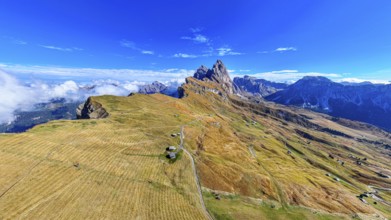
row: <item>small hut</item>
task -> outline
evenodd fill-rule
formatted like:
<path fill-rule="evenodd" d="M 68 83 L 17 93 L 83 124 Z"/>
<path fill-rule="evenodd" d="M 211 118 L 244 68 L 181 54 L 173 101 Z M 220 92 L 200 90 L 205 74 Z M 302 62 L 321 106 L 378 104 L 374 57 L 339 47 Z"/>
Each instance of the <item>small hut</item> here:
<path fill-rule="evenodd" d="M 171 152 L 167 154 L 167 158 L 171 159 L 175 159 L 176 157 L 176 153 L 172 152 Z"/>
<path fill-rule="evenodd" d="M 176 149 L 176 147 L 174 146 L 170 146 L 165 149 L 168 151 L 175 151 Z"/>

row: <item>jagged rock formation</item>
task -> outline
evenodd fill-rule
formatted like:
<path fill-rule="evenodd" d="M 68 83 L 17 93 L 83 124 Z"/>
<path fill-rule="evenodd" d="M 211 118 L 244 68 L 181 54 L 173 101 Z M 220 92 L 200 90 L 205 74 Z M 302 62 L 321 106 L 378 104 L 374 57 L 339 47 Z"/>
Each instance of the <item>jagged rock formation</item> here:
<path fill-rule="evenodd" d="M 274 93 L 281 90 L 285 89 L 288 85 L 284 83 L 277 83 L 269 81 L 262 79 L 257 79 L 257 78 L 245 75 L 244 77 L 235 77 L 233 81 L 239 90 L 240 95 L 249 96 L 253 95 L 258 96 L 265 97 Z"/>
<path fill-rule="evenodd" d="M 91 97 L 89 97 L 86 102 L 78 106 L 77 110 L 76 108 L 77 119 L 94 119 L 105 118 L 109 116 L 109 113 L 104 109 L 100 103 L 93 101 Z"/>
<path fill-rule="evenodd" d="M 151 84 L 149 84 L 141 86 L 140 87 L 138 92 L 142 94 L 150 94 L 161 93 L 165 91 L 168 87 L 162 83 L 156 81 Z"/>
<path fill-rule="evenodd" d="M 197 79 L 202 80 L 206 77 L 207 77 L 208 71 L 210 71 L 206 66 L 202 65 L 195 71 L 197 72 L 195 72 L 193 77 Z"/>
<path fill-rule="evenodd" d="M 179 96 L 178 87 L 179 87 L 178 83 L 170 83 L 167 85 L 157 81 L 154 82 L 150 84 L 143 85 L 139 87 L 138 93 L 143 94 L 154 94 L 159 93 L 167 95 L 173 97 L 177 97 Z M 128 95 L 130 96 L 132 93 Z"/>
<path fill-rule="evenodd" d="M 237 92 L 237 88 L 235 87 L 233 82 L 230 77 L 227 69 L 221 60 L 217 60 L 212 69 L 208 69 L 208 68 L 202 65 L 202 66 L 198 68 L 193 77 L 199 80 L 206 81 L 211 80 L 209 81 L 215 82 L 219 84 L 223 90 L 229 94 L 233 94 Z"/>
<path fill-rule="evenodd" d="M 312 77 L 308 76 L 289 86 L 284 90 L 275 93 L 265 98 L 268 100 L 287 105 L 293 105 L 324 112 L 333 116 L 346 118 L 366 122 L 391 130 L 391 85 L 377 85 L 373 84 L 355 85 L 345 85 L 334 82 L 324 77 Z"/>

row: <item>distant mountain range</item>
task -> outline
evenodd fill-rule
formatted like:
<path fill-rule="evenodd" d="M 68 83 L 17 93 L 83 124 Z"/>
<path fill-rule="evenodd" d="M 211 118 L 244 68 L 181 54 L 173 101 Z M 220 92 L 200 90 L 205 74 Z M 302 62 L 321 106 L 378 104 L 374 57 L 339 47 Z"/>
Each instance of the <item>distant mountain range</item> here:
<path fill-rule="evenodd" d="M 55 99 L 48 103 L 41 103 L 36 105 L 34 110 L 26 111 L 19 111 L 15 113 L 15 120 L 9 123 L 0 124 L 0 133 L 18 133 L 23 132 L 39 124 L 45 123 L 52 120 L 65 119 L 76 119 L 76 114 L 75 110 L 80 103 L 81 102 L 68 102 L 64 99 Z"/>
<path fill-rule="evenodd" d="M 387 130 L 391 131 L 391 84 L 385 85 L 377 84 L 373 84 L 369 82 L 357 83 L 351 83 L 347 82 L 337 83 L 330 80 L 324 77 L 314 76 L 307 76 L 293 84 L 277 83 L 249 76 L 230 78 L 227 70 L 219 59 L 211 69 L 202 65 L 195 72 L 193 78 L 204 81 L 213 81 L 219 83 L 226 92 L 230 94 L 235 94 L 258 101 L 263 99 L 285 105 L 291 105 L 316 111 L 328 114 L 332 116 L 356 120 L 372 124 Z M 43 123 L 55 119 L 76 119 L 76 107 L 81 103 L 68 103 L 63 100 L 53 100 L 53 102 L 39 105 L 34 111 L 18 112 L 16 120 L 8 124 L 0 124 L 0 132 L 21 132 L 32 127 L 37 124 Z M 181 97 L 180 91 L 180 86 L 178 82 L 164 84 L 160 82 L 156 81 L 149 84 L 140 85 L 137 93 L 146 94 L 150 94 L 159 93 L 178 98 Z M 94 86 L 84 89 L 91 90 Z"/>
<path fill-rule="evenodd" d="M 178 83 L 171 83 L 167 85 L 157 81 L 147 84 L 140 86 L 139 87 L 138 93 L 143 94 L 150 94 L 159 93 L 174 97 L 178 97 L 178 87 L 179 87 Z"/>
<path fill-rule="evenodd" d="M 288 84 L 282 83 L 277 83 L 269 81 L 262 79 L 257 79 L 257 78 L 245 75 L 244 77 L 235 77 L 233 81 L 236 86 L 237 87 L 240 94 L 245 96 L 254 95 L 265 97 L 274 93 L 278 91 L 286 89 L 288 86 Z"/>
<path fill-rule="evenodd" d="M 334 82 L 324 77 L 311 77 L 307 76 L 293 84 L 282 90 L 274 93 L 266 97 L 267 100 L 286 105 L 292 105 L 310 109 L 326 113 L 332 116 L 367 122 L 391 131 L 391 84 L 383 85 L 364 83 L 366 84 L 343 84 Z"/>
<path fill-rule="evenodd" d="M 391 129 L 391 84 L 386 85 L 382 84 L 372 84 L 371 82 L 355 83 L 344 82 L 340 83 L 334 82 L 327 78 L 318 76 L 307 76 L 293 84 L 277 83 L 249 76 L 239 77 L 235 77 L 232 82 L 228 77 L 226 70 L 221 69 L 222 64 L 218 61 L 211 70 L 204 66 L 202 66 L 195 71 L 194 78 L 201 80 L 208 80 L 222 83 L 223 87 L 235 94 L 249 98 L 263 98 L 266 100 L 285 105 L 291 105 L 316 111 L 328 114 L 332 116 L 350 119 L 369 123 L 390 131 Z"/>

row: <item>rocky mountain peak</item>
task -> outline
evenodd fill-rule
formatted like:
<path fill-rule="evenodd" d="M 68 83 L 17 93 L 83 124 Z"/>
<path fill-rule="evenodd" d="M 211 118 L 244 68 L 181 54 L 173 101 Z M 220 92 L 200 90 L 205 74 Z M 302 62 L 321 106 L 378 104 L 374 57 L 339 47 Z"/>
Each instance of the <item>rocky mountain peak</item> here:
<path fill-rule="evenodd" d="M 197 79 L 202 80 L 206 77 L 209 70 L 206 66 L 202 65 L 195 71 L 197 72 L 195 72 L 193 77 Z"/>
<path fill-rule="evenodd" d="M 167 86 L 162 83 L 158 82 L 159 81 L 155 81 L 151 84 L 147 84 L 142 86 L 141 85 L 138 92 L 142 94 L 151 94 L 158 93 L 162 92 L 167 89 Z"/>
<path fill-rule="evenodd" d="M 227 69 L 221 60 L 217 60 L 215 64 L 214 64 L 211 73 L 210 71 L 210 76 L 209 78 L 219 83 L 231 83 L 232 85 L 232 81 L 230 77 Z"/>
<path fill-rule="evenodd" d="M 221 85 L 221 86 L 227 93 L 232 94 L 235 92 L 235 88 L 233 82 L 230 77 L 227 69 L 221 60 L 217 60 L 212 69 L 209 69 L 203 65 L 198 68 L 195 73 L 193 77 L 199 80 L 207 81 L 209 80 L 217 83 Z"/>
<path fill-rule="evenodd" d="M 329 79 L 325 77 L 321 76 L 306 76 L 304 77 L 300 80 L 298 82 L 309 82 L 326 83 L 331 83 L 333 82 Z"/>

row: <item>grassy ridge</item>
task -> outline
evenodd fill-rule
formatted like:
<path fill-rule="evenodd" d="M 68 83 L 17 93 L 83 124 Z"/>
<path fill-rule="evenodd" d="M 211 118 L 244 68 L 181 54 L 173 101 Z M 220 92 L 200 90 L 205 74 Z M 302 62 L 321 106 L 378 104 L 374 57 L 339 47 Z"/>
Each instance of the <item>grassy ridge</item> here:
<path fill-rule="evenodd" d="M 96 120 L 56 121 L 37 126 L 23 134 L 0 136 L 0 207 L 0 219 L 26 218 L 31 219 L 103 219 L 205 219 L 189 159 L 185 153 L 174 164 L 161 157 L 167 146 L 179 144 L 179 138 L 172 138 L 170 134 L 179 132 L 180 126 L 185 125 L 185 148 L 193 153 L 202 186 L 234 195 L 217 200 L 208 193 L 204 194 L 209 211 L 218 219 L 328 219 L 343 218 L 359 213 L 368 216 L 379 214 L 390 218 L 389 207 L 383 204 L 374 205 L 372 201 L 367 205 L 361 202 L 356 196 L 368 190 L 367 184 L 390 188 L 391 182 L 376 175 L 375 171 L 389 172 L 390 168 L 387 151 L 371 140 L 379 140 L 386 143 L 391 143 L 387 134 L 365 128 L 359 130 L 343 126 L 319 114 L 291 109 L 284 109 L 272 104 L 264 103 L 255 108 L 240 100 L 233 101 L 189 84 L 186 98 L 176 99 L 161 95 L 136 95 L 129 97 L 102 96 L 91 98 L 101 105 L 111 114 L 108 118 Z M 337 136 L 320 130 L 314 130 L 314 124 L 346 134 Z M 351 156 L 368 159 L 360 167 Z M 258 204 L 247 198 L 256 198 L 263 202 Z M 391 196 L 383 192 L 382 197 L 389 201 Z M 343 167 L 336 159 L 346 162 Z M 202 81 L 205 87 L 212 86 Z M 362 143 L 359 138 L 369 140 Z M 335 158 L 330 158 L 328 154 L 333 154 Z M 341 181 L 334 181 L 337 176 Z"/>

